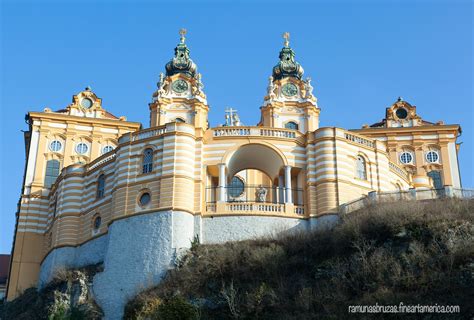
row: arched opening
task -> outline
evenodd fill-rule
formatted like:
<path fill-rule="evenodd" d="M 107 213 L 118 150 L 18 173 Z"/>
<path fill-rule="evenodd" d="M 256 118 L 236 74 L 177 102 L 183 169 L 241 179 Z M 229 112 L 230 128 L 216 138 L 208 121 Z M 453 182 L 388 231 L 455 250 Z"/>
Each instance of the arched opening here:
<path fill-rule="evenodd" d="M 298 189 L 298 179 L 302 179 L 300 173 L 301 169 L 293 168 L 287 165 L 284 155 L 278 151 L 264 144 L 254 143 L 243 145 L 235 150 L 229 151 L 223 159 L 223 163 L 213 166 L 208 166 L 206 202 L 211 203 L 217 202 L 283 204 L 281 203 L 303 204 L 303 195 L 302 188 Z"/>
<path fill-rule="evenodd" d="M 363 180 L 367 180 L 367 176 L 366 163 L 365 159 L 361 156 L 360 155 L 357 157 L 356 164 L 356 177 L 359 179 Z"/>
<path fill-rule="evenodd" d="M 298 125 L 297 123 L 293 121 L 290 121 L 285 124 L 285 128 L 289 129 L 298 130 Z"/>
<path fill-rule="evenodd" d="M 144 150 L 142 158 L 142 173 L 144 174 L 152 172 L 153 168 L 153 149 L 149 148 L 148 148 Z"/>
<path fill-rule="evenodd" d="M 227 162 L 227 176 L 232 177 L 239 172 L 246 169 L 255 169 L 265 173 L 267 175 L 272 179 L 278 176 L 285 165 L 285 161 L 277 151 L 263 144 L 246 144 L 234 151 L 230 156 Z"/>
<path fill-rule="evenodd" d="M 283 198 L 277 198 L 278 185 L 275 185 L 273 179 L 268 176 L 265 172 L 255 169 L 246 169 L 241 171 L 240 171 L 230 178 L 226 186 L 227 202 L 248 202 L 255 203 L 260 202 L 279 203 L 279 202 L 283 203 Z"/>

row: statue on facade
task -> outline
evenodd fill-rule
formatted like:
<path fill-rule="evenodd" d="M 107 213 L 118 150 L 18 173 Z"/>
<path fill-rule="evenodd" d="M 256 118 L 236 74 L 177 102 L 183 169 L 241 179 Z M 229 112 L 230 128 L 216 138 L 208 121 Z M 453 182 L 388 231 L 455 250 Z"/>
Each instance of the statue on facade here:
<path fill-rule="evenodd" d="M 204 87 L 203 83 L 202 82 L 202 74 L 200 73 L 198 73 L 197 78 L 197 82 L 198 92 L 200 93 Z"/>
<path fill-rule="evenodd" d="M 235 126 L 240 126 L 241 124 L 240 119 L 237 113 L 234 113 L 232 116 L 232 125 Z"/>
<path fill-rule="evenodd" d="M 270 100 L 274 99 L 276 96 L 274 92 L 275 88 L 273 81 L 273 76 L 270 76 L 269 79 L 269 83 L 267 89 L 267 95 L 268 95 Z"/>
<path fill-rule="evenodd" d="M 267 189 L 261 185 L 257 188 L 256 192 L 256 196 L 257 202 L 265 202 L 266 200 L 267 193 Z"/>
<path fill-rule="evenodd" d="M 204 86 L 201 80 L 202 78 L 202 77 L 201 73 L 198 73 L 196 77 L 196 85 L 194 86 L 193 87 L 192 93 L 194 96 L 199 95 L 204 87 Z"/>
<path fill-rule="evenodd" d="M 228 108 L 226 109 L 225 110 L 225 124 L 222 125 L 225 126 L 241 126 L 242 124 L 238 115 L 237 110 L 236 110 L 232 108 Z"/>
<path fill-rule="evenodd" d="M 306 93 L 305 98 L 308 99 L 312 97 L 313 93 L 313 88 L 311 84 L 311 78 L 309 77 L 308 76 L 305 82 L 305 89 Z"/>
<path fill-rule="evenodd" d="M 159 81 L 157 84 L 158 89 L 157 90 L 153 95 L 154 98 L 157 98 L 162 96 L 166 93 L 164 89 L 165 84 L 164 75 L 165 74 L 161 73 L 160 72 Z"/>

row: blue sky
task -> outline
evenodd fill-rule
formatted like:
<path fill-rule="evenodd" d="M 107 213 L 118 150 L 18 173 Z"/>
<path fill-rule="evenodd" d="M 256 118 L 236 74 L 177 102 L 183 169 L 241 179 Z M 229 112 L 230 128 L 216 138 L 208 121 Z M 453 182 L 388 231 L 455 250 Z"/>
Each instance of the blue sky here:
<path fill-rule="evenodd" d="M 291 32 L 291 45 L 307 76 L 311 76 L 321 109 L 321 126 L 356 128 L 382 120 L 387 107 L 400 96 L 417 107 L 418 113 L 428 121 L 444 120 L 448 124 L 459 123 L 462 127 L 460 163 L 464 187 L 473 187 L 473 60 L 473 10 L 471 1 L 412 1 L 238 2 L 182 2 L 178 4 L 164 3 L 113 1 L 47 2 L 3 1 L 1 9 L 1 106 L 0 209 L 1 213 L 0 253 L 10 252 L 14 226 L 16 205 L 20 192 L 25 155 L 21 130 L 28 129 L 23 119 L 26 111 L 40 111 L 47 107 L 58 109 L 68 106 L 73 95 L 89 85 L 103 101 L 103 106 L 116 115 L 126 115 L 128 120 L 141 122 L 147 128 L 149 120 L 148 104 L 155 89 L 159 74 L 173 55 L 173 50 L 179 39 L 178 30 L 183 27 L 188 29 L 187 44 L 202 76 L 210 107 L 210 122 L 213 127 L 223 122 L 224 109 L 230 106 L 237 109 L 243 122 L 248 125 L 256 125 L 260 116 L 259 110 L 271 72 L 283 43 L 281 34 L 286 31 Z"/>

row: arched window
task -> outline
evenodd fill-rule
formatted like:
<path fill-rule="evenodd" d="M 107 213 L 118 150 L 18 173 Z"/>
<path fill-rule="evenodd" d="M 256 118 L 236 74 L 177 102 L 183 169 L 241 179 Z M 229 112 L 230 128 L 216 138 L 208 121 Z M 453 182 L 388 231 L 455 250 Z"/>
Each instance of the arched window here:
<path fill-rule="evenodd" d="M 105 191 L 105 175 L 103 174 L 101 174 L 98 179 L 97 182 L 97 199 L 102 198 L 104 197 Z"/>
<path fill-rule="evenodd" d="M 298 124 L 296 122 L 290 121 L 291 122 L 287 122 L 285 125 L 285 128 L 289 129 L 298 130 Z"/>
<path fill-rule="evenodd" d="M 98 216 L 94 218 L 93 225 L 94 231 L 98 231 L 100 229 L 101 223 L 101 218 L 102 217 Z"/>
<path fill-rule="evenodd" d="M 60 162 L 57 160 L 48 160 L 46 166 L 45 179 L 44 183 L 46 188 L 50 188 L 51 186 L 56 180 L 59 175 L 60 166 Z"/>
<path fill-rule="evenodd" d="M 148 173 L 152 172 L 153 168 L 153 150 L 150 148 L 148 148 L 144 150 L 143 156 L 143 160 L 142 173 Z"/>
<path fill-rule="evenodd" d="M 443 184 L 440 171 L 429 171 L 427 175 L 433 180 L 434 188 L 437 189 L 441 189 L 443 188 Z"/>
<path fill-rule="evenodd" d="M 180 123 L 185 123 L 185 120 L 179 117 L 178 117 L 173 121 Z"/>
<path fill-rule="evenodd" d="M 365 180 L 367 180 L 366 165 L 365 159 L 361 156 L 359 156 L 357 157 L 356 166 L 356 173 L 357 178 Z"/>

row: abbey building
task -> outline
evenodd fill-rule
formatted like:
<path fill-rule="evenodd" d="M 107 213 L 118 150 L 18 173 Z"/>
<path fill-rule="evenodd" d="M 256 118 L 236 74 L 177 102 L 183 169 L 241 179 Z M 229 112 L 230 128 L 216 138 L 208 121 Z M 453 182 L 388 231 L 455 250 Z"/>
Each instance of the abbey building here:
<path fill-rule="evenodd" d="M 228 110 L 225 125 L 209 128 L 208 117 L 210 110 L 202 81 L 182 34 L 173 59 L 167 63 L 149 105 L 150 121 L 149 128 L 144 129 L 140 123 L 130 122 L 107 111 L 100 98 L 89 88 L 73 96 L 72 103 L 63 109 L 28 113 L 29 130 L 25 135 L 27 158 L 23 188 L 18 208 L 11 270 L 8 285 L 8 299 L 12 299 L 28 287 L 45 285 L 59 269 L 102 263 L 105 270 L 94 277 L 94 294 L 108 319 L 119 318 L 128 299 L 148 285 L 158 283 L 178 255 L 197 237 L 203 244 L 245 239 L 286 230 L 309 230 L 336 220 L 341 206 L 372 192 L 385 192 L 451 186 L 459 189 L 461 185 L 457 156 L 460 126 L 429 122 L 421 118 L 416 107 L 400 99 L 387 108 L 383 121 L 355 130 L 319 126 L 320 110 L 311 80 L 303 77 L 304 72 L 286 38 L 277 63 L 271 73 L 261 107 L 261 121 L 253 126 L 243 126 L 234 110 Z"/>

